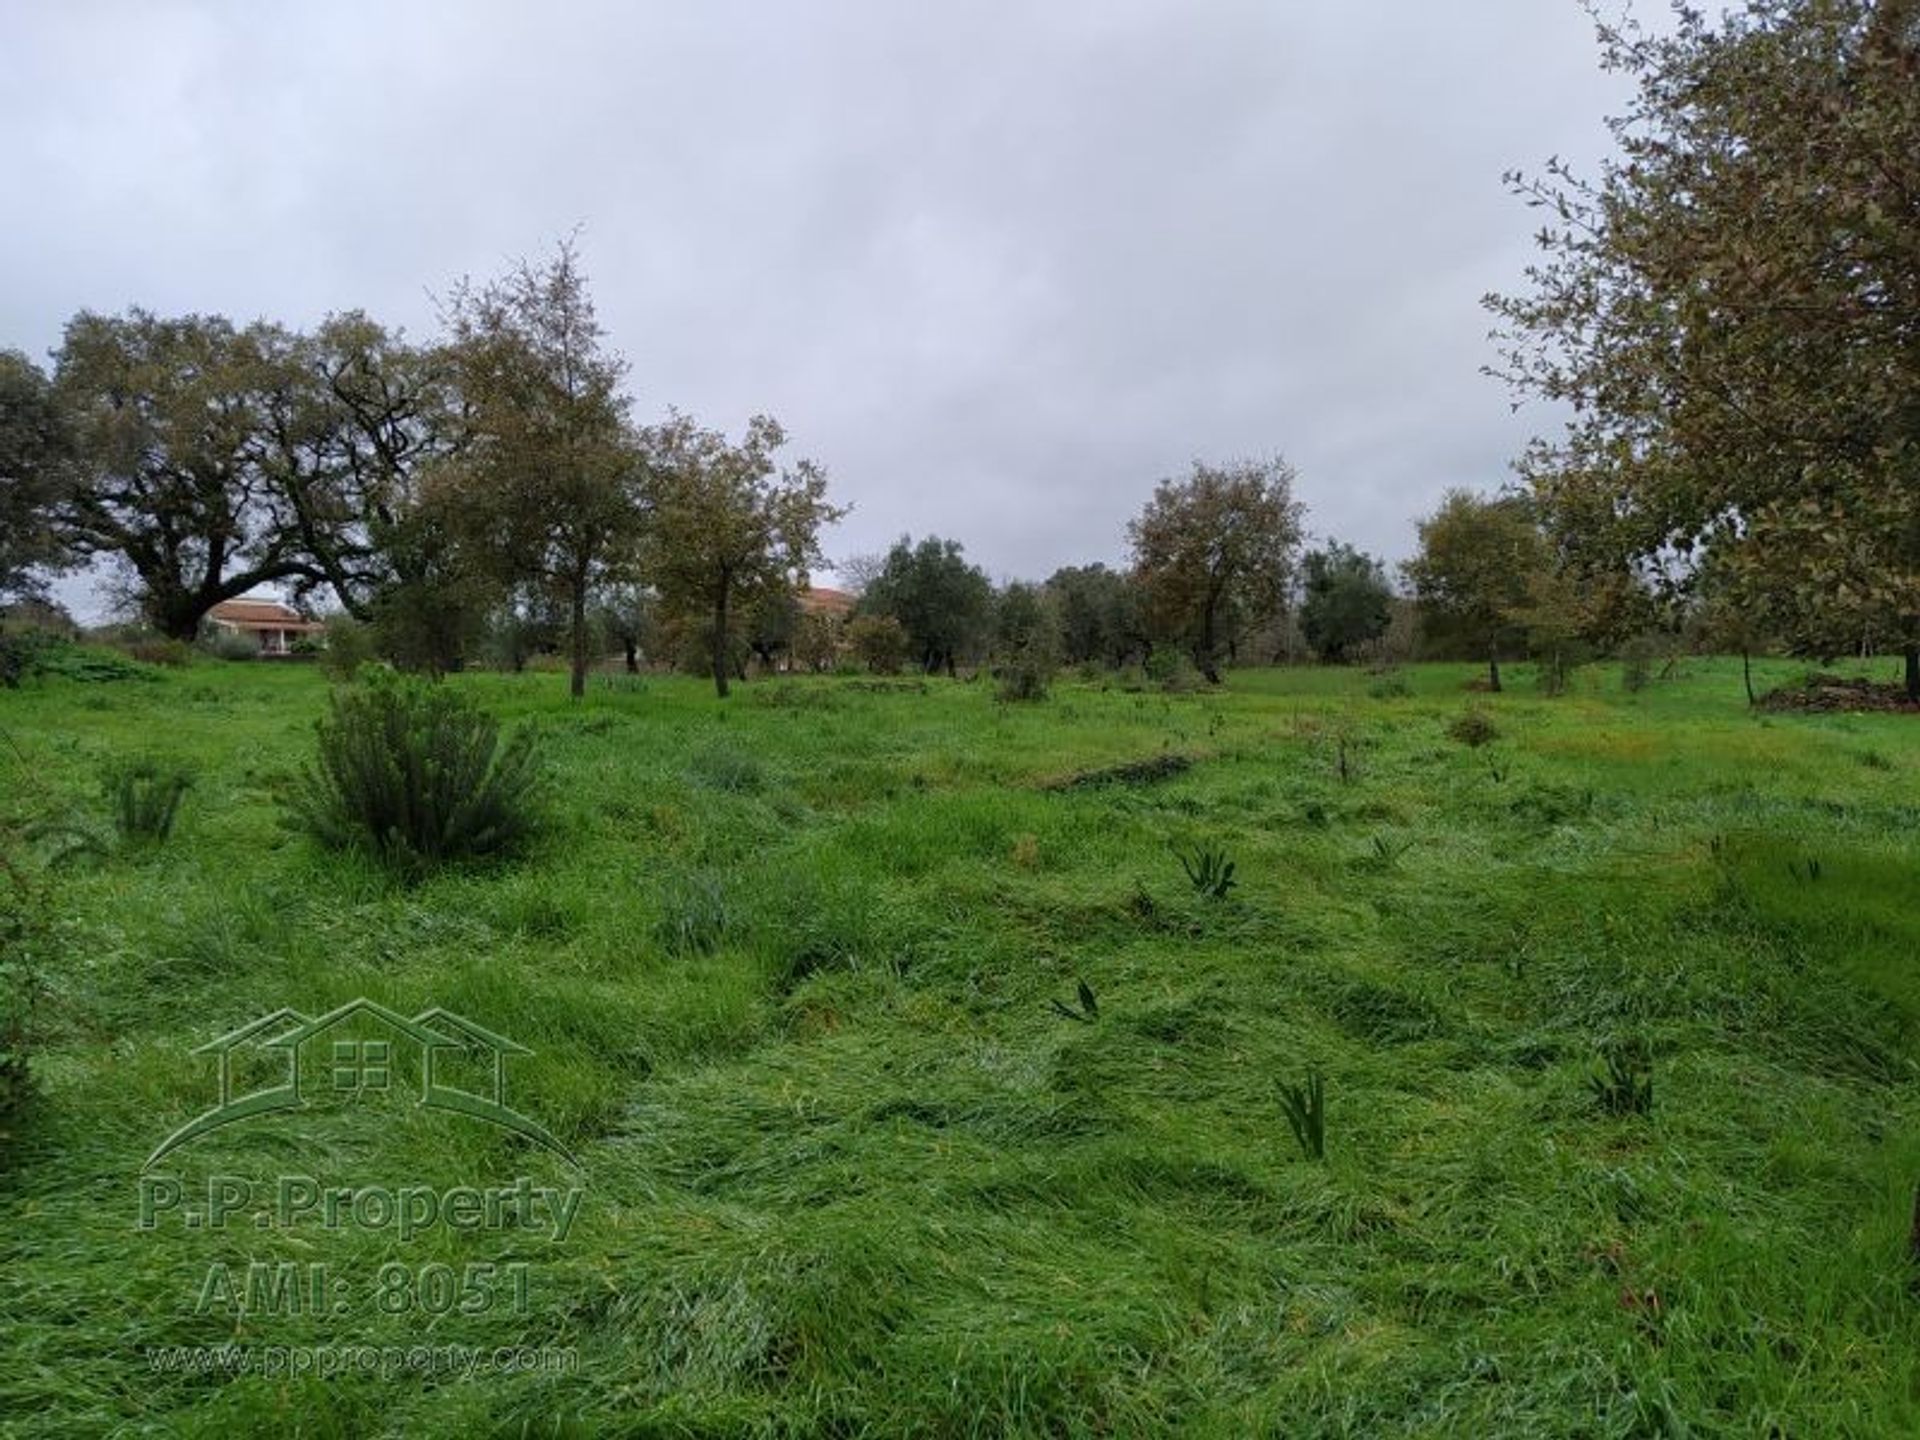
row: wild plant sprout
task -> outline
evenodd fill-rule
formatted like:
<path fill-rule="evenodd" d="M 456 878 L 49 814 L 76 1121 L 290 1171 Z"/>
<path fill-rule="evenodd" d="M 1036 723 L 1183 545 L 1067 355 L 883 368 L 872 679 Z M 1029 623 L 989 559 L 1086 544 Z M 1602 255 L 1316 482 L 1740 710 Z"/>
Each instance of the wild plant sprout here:
<path fill-rule="evenodd" d="M 164 843 L 171 834 L 185 795 L 192 783 L 191 773 L 182 766 L 148 756 L 112 764 L 103 775 L 103 788 L 110 807 L 114 828 L 123 846 L 154 845 Z"/>
<path fill-rule="evenodd" d="M 1325 1152 L 1325 1081 L 1317 1070 L 1309 1070 L 1304 1086 L 1284 1082 L 1281 1087 L 1281 1104 L 1297 1141 L 1306 1159 L 1323 1160 Z"/>
<path fill-rule="evenodd" d="M 1050 1000 L 1051 1008 L 1064 1018 L 1090 1024 L 1098 1018 L 1099 1010 L 1095 993 L 1083 978 L 1076 981 L 1079 1010 L 1073 1009 L 1057 999 Z"/>
<path fill-rule="evenodd" d="M 1223 848 L 1207 843 L 1190 851 L 1175 850 L 1175 854 L 1195 891 L 1211 899 L 1224 899 L 1237 883 L 1235 876 L 1236 864 Z"/>
<path fill-rule="evenodd" d="M 1608 1048 L 1604 1054 L 1606 1068 L 1604 1073 L 1587 1077 L 1589 1087 L 1601 1109 L 1614 1116 L 1647 1115 L 1651 1113 L 1653 1102 L 1653 1083 L 1648 1059 L 1642 1046 L 1616 1045 Z"/>

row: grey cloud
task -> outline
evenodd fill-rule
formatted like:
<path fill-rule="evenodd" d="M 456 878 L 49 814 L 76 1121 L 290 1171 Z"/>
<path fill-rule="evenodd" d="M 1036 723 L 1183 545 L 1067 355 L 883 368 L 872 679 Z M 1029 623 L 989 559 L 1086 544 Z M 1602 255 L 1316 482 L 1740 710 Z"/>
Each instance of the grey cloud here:
<path fill-rule="evenodd" d="M 429 291 L 546 246 L 578 224 L 605 325 L 630 360 L 643 414 L 674 405 L 733 428 L 758 409 L 775 412 L 856 510 L 829 542 L 838 554 L 878 548 L 904 530 L 956 535 L 995 574 L 1040 576 L 1057 564 L 1121 556 L 1125 521 L 1158 478 L 1202 457 L 1284 453 L 1300 468 L 1312 528 L 1396 558 L 1409 550 L 1412 520 L 1449 484 L 1496 485 L 1532 424 L 1478 368 L 1490 358 L 1480 292 L 1517 281 L 1532 217 L 1500 190 L 1501 169 L 1557 153 L 1597 158 L 1618 85 L 1597 72 L 1588 24 L 1572 0 L 1475 0 L 1474 5 L 1233 3 L 1229 0 L 1061 0 L 928 6 L 846 0 L 807 4 L 236 3 L 0 5 L 0 131 L 13 172 L 13 212 L 0 233 L 0 343 L 44 352 L 76 308 L 200 309 L 305 322 L 356 305 L 422 332 L 434 323 Z"/>

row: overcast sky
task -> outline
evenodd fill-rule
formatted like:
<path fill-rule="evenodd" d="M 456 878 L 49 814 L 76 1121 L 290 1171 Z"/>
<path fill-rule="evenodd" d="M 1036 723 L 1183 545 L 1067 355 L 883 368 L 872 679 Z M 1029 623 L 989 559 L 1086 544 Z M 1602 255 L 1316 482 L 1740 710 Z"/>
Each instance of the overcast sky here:
<path fill-rule="evenodd" d="M 207 311 L 304 323 L 355 306 L 424 336 L 432 327 L 431 291 L 547 249 L 576 225 L 604 324 L 628 360 L 642 417 L 674 405 L 731 431 L 757 410 L 776 414 L 854 512 L 826 541 L 832 556 L 880 549 L 904 531 L 954 536 L 996 577 L 1042 577 L 1059 564 L 1123 558 L 1125 524 L 1159 478 L 1207 460 L 1282 453 L 1298 467 L 1311 528 L 1397 560 L 1410 550 L 1413 520 L 1449 485 L 1495 486 L 1533 424 L 1479 368 L 1491 358 L 1480 294 L 1518 282 L 1535 217 L 1501 190 L 1502 169 L 1553 155 L 1598 159 L 1622 86 L 1597 71 L 1591 28 L 1573 0 L 1472 0 L 1468 5 L 1280 0 L 953 0 L 940 6 L 877 0 L 282 4 L 0 0 L 0 139 L 10 204 L 0 231 L 0 343 L 43 356 L 75 309 Z"/>

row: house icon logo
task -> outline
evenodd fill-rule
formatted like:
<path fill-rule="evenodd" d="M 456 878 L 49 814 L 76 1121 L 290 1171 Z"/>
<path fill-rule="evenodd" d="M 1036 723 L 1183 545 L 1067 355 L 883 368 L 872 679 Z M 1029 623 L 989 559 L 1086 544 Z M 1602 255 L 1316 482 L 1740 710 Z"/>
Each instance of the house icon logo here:
<path fill-rule="evenodd" d="M 525 1047 L 447 1009 L 436 1006 L 410 1018 L 362 996 L 314 1018 L 285 1007 L 255 1019 L 194 1049 L 193 1054 L 211 1056 L 217 1067 L 218 1103 L 167 1136 L 142 1165 L 148 1171 L 170 1152 L 205 1134 L 259 1117 L 304 1109 L 322 1099 L 352 1101 L 411 1091 L 421 1107 L 454 1112 L 510 1131 L 553 1151 L 577 1167 L 580 1162 L 548 1130 L 506 1104 L 507 1057 L 532 1054 Z"/>

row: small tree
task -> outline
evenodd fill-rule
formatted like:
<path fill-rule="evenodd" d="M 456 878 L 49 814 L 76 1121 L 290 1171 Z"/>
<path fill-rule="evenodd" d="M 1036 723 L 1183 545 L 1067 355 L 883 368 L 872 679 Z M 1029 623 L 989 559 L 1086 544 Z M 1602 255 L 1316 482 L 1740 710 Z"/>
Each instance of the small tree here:
<path fill-rule="evenodd" d="M 881 572 L 869 581 L 859 605 L 863 614 L 891 616 L 906 633 L 910 651 L 929 675 L 942 669 L 954 676 L 959 655 L 976 652 L 988 639 L 992 604 L 992 586 L 982 570 L 966 561 L 960 543 L 928 535 L 917 544 L 903 536 L 888 553 Z"/>
<path fill-rule="evenodd" d="M 1101 663 L 1115 668 L 1145 658 L 1152 650 L 1139 589 L 1130 577 L 1098 563 L 1083 567 L 1062 567 L 1045 584 L 1059 617 L 1062 658 L 1067 664 Z"/>
<path fill-rule="evenodd" d="M 832 668 L 843 642 L 845 626 L 831 614 L 821 611 L 801 613 L 795 628 L 792 647 L 795 663 L 815 673 L 824 673 Z"/>
<path fill-rule="evenodd" d="M 847 626 L 847 642 L 853 654 L 871 674 L 896 674 L 901 669 L 909 650 L 909 637 L 900 622 L 890 615 L 861 614 L 854 617 Z"/>
<path fill-rule="evenodd" d="M 1344 663 L 1354 649 L 1377 640 L 1386 633 L 1392 620 L 1392 592 L 1379 561 L 1337 541 L 1306 555 L 1300 621 L 1305 639 L 1322 661 Z"/>
<path fill-rule="evenodd" d="M 484 289 L 462 284 L 448 306 L 461 387 L 474 438 L 442 474 L 454 492 L 445 512 L 457 520 L 467 547 L 503 584 L 532 583 L 554 596 L 566 609 L 572 696 L 583 696 L 590 657 L 589 601 L 596 588 L 629 569 L 643 520 L 638 503 L 639 457 L 626 424 L 625 362 L 605 348 L 583 273 L 571 244 L 565 242 L 543 267 L 524 262 Z"/>
<path fill-rule="evenodd" d="M 1047 591 L 1038 586 L 1014 581 L 997 596 L 994 631 L 994 657 L 1000 697 L 1007 700 L 1036 700 L 1044 698 L 1059 666 L 1059 620 Z"/>
<path fill-rule="evenodd" d="M 1449 636 L 1487 662 L 1490 689 L 1501 689 L 1500 654 L 1525 643 L 1525 627 L 1515 615 L 1533 602 L 1532 580 L 1547 568 L 1548 551 L 1527 498 L 1509 494 L 1486 500 L 1460 488 L 1447 492 L 1438 510 L 1419 524 L 1420 552 L 1403 567 L 1421 608 L 1422 620 L 1432 631 Z"/>
<path fill-rule="evenodd" d="M 826 501 L 826 474 L 806 459 L 783 472 L 777 468 L 776 454 L 786 441 L 785 431 L 771 417 L 754 416 L 738 445 L 677 415 L 646 434 L 652 524 L 646 567 L 668 608 L 680 614 L 704 613 L 715 692 L 724 699 L 729 691 L 729 646 L 746 609 L 777 595 L 789 596 L 820 560 L 819 532 L 846 513 Z"/>
<path fill-rule="evenodd" d="M 1285 596 L 1299 542 L 1302 508 L 1291 496 L 1296 472 L 1283 461 L 1277 459 L 1215 468 L 1196 462 L 1187 481 L 1162 481 L 1144 510 L 1129 526 L 1136 575 L 1143 589 L 1149 615 L 1163 631 L 1187 643 L 1195 663 L 1210 683 L 1220 683 L 1219 661 L 1233 641 L 1236 624 L 1275 611 Z"/>

